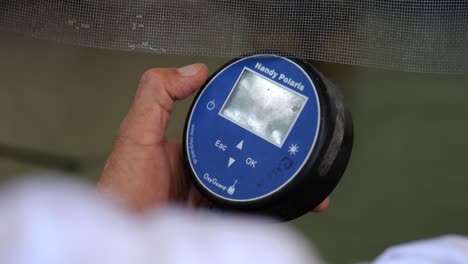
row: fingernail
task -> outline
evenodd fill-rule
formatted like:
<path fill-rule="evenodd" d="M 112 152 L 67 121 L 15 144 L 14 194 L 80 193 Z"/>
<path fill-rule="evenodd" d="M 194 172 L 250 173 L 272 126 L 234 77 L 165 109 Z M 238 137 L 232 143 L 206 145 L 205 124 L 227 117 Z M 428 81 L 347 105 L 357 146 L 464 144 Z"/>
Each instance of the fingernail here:
<path fill-rule="evenodd" d="M 191 64 L 178 69 L 177 70 L 182 76 L 186 76 L 187 77 L 192 76 L 199 72 L 201 67 L 201 64 Z"/>

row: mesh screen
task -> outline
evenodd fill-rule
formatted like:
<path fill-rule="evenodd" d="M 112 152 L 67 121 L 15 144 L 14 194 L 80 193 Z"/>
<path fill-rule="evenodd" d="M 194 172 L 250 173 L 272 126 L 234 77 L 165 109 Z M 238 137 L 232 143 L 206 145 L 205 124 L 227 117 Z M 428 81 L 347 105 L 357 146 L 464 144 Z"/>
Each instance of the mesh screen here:
<path fill-rule="evenodd" d="M 81 0 L 2 0 L 0 4 L 0 29 L 27 34 L 38 38 L 56 40 L 64 43 L 109 49 L 187 55 L 200 55 L 232 57 L 261 50 L 274 50 L 278 53 L 316 60 L 407 71 L 443 73 L 468 73 L 468 0 L 330 0 L 246 0 L 242 1 L 228 0 L 115 0 L 111 1 Z"/>

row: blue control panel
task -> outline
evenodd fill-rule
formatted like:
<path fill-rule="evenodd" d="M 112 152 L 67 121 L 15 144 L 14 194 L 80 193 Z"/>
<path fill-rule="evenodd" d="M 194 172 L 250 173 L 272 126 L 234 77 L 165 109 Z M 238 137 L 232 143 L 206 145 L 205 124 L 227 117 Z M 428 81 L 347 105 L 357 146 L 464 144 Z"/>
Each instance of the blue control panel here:
<path fill-rule="evenodd" d="M 238 201 L 253 201 L 269 195 L 279 190 L 295 177 L 302 168 L 312 152 L 318 135 L 320 120 L 320 103 L 312 80 L 300 66 L 287 58 L 271 55 L 257 55 L 238 60 L 227 66 L 215 75 L 197 98 L 188 121 L 186 135 L 186 145 L 189 163 L 197 181 L 211 193 L 225 200 Z"/>

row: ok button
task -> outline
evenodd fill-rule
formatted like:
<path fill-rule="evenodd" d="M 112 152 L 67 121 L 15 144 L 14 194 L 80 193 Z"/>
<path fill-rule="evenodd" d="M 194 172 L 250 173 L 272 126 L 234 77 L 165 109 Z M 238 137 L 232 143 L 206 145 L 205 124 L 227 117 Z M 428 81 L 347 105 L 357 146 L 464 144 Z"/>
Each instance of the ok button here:
<path fill-rule="evenodd" d="M 245 162 L 246 164 L 247 165 L 253 168 L 255 168 L 255 166 L 257 163 L 258 162 L 250 157 L 248 157 Z"/>

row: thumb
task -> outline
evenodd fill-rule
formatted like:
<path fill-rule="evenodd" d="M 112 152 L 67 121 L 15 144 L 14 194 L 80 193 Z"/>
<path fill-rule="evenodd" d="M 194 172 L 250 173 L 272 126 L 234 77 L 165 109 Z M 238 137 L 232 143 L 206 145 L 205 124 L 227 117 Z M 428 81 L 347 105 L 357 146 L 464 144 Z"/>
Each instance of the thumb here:
<path fill-rule="evenodd" d="M 193 64 L 177 69 L 165 69 L 157 68 L 146 71 L 142 76 L 132 105 L 127 115 L 121 125 L 117 138 L 120 144 L 126 142 L 141 145 L 152 145 L 160 143 L 165 140 L 165 132 L 168 125 L 170 115 L 174 108 L 174 101 L 183 99 L 196 91 L 205 82 L 208 77 L 208 70 L 205 64 Z"/>

